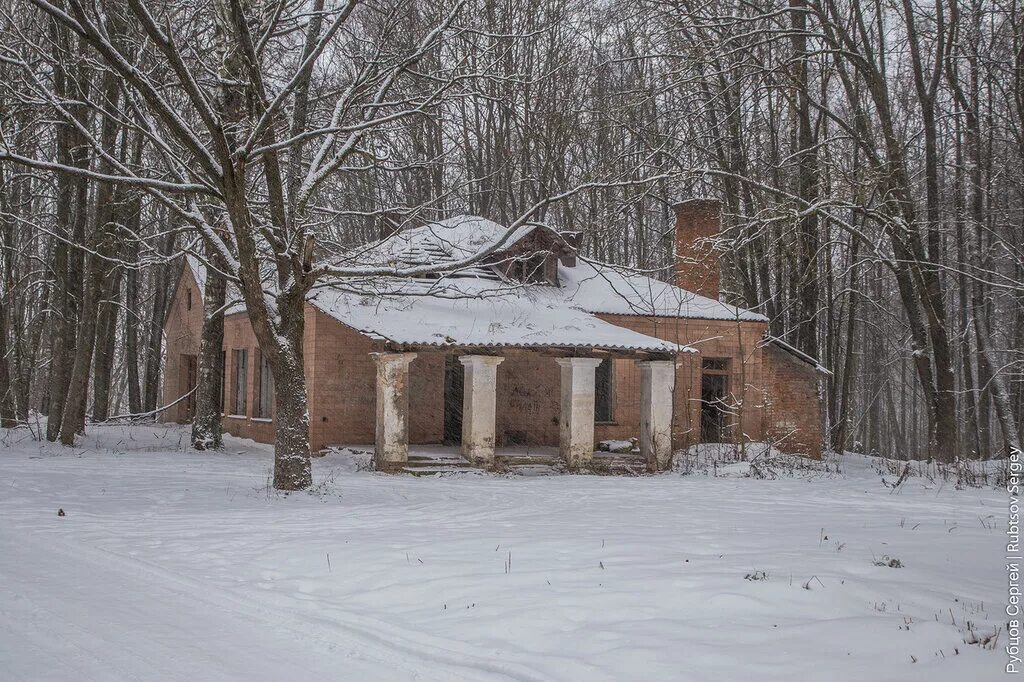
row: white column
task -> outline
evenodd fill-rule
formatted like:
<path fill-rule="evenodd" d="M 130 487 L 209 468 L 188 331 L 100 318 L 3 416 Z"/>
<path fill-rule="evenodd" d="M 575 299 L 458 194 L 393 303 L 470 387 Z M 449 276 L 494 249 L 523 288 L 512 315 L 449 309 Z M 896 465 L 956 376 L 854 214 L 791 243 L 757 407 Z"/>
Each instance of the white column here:
<path fill-rule="evenodd" d="M 370 353 L 377 366 L 376 395 L 376 423 L 374 468 L 378 470 L 397 470 L 404 466 L 408 459 L 408 415 L 409 407 L 408 384 L 409 364 L 416 357 L 415 353 L 387 353 Z"/>
<path fill-rule="evenodd" d="M 465 368 L 464 377 L 464 391 L 462 425 L 462 455 L 473 464 L 489 467 L 493 465 L 495 452 L 496 384 L 496 376 L 497 366 L 503 361 L 503 357 L 469 355 L 458 358 Z"/>
<path fill-rule="evenodd" d="M 556 359 L 561 369 L 560 453 L 570 471 L 577 470 L 592 459 L 594 448 L 595 371 L 602 360 L 595 358 L 560 358 Z"/>
<path fill-rule="evenodd" d="M 640 431 L 640 453 L 646 458 L 650 471 L 666 470 L 671 463 L 672 444 L 673 394 L 675 379 L 675 363 L 671 361 L 637 361 L 641 372 Z"/>

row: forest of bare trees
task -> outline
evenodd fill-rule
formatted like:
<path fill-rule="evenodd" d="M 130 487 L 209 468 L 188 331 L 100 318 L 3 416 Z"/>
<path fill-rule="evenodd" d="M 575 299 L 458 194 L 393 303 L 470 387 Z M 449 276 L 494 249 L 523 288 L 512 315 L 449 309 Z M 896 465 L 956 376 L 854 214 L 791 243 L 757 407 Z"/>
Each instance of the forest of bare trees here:
<path fill-rule="evenodd" d="M 669 277 L 673 259 L 672 201 L 693 196 L 721 197 L 727 225 L 720 243 L 726 301 L 769 314 L 772 332 L 817 359 L 833 373 L 822 384 L 830 447 L 899 457 L 992 458 L 1019 446 L 1024 425 L 1024 4 L 1018 0 L 731 0 L 509 0 L 0 0 L 0 422 L 7 427 L 48 415 L 44 436 L 70 445 L 87 424 L 158 410 L 163 318 L 183 254 L 193 254 L 209 266 L 193 445 L 216 448 L 220 438 L 216 404 L 224 308 L 238 291 L 275 377 L 277 424 L 275 486 L 294 489 L 309 486 L 305 385 L 302 380 L 302 302 L 313 287 L 337 277 L 413 276 L 420 271 L 362 266 L 347 248 L 425 220 L 466 212 L 511 225 L 534 221 L 581 234 L 583 251 L 594 258 Z"/>

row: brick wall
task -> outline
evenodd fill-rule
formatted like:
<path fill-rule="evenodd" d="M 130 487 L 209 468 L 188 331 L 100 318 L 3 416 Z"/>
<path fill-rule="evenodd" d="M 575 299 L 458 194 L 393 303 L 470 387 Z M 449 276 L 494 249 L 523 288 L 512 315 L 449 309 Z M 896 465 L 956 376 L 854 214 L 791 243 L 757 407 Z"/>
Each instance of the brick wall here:
<path fill-rule="evenodd" d="M 815 369 L 784 350 L 769 344 L 763 351 L 769 396 L 765 411 L 766 439 L 775 443 L 784 452 L 808 455 L 818 460 L 822 455 L 823 433 L 821 409 Z"/>
<path fill-rule="evenodd" d="M 714 241 L 721 233 L 721 205 L 719 201 L 711 199 L 695 199 L 678 203 L 673 207 L 676 215 L 676 284 L 681 288 L 717 300 L 719 296 L 720 282 L 720 268 L 718 255 L 714 252 Z"/>
<path fill-rule="evenodd" d="M 382 342 L 369 339 L 318 310 L 311 308 L 316 318 L 313 332 L 316 363 L 311 378 L 311 392 L 315 397 L 310 406 L 312 446 L 317 450 L 327 445 L 350 444 L 373 444 L 375 431 L 376 368 L 370 353 L 384 350 Z M 410 441 L 416 443 L 440 443 L 443 435 L 444 354 L 425 352 L 418 354 L 410 366 L 409 398 L 410 406 Z"/>
<path fill-rule="evenodd" d="M 673 436 L 675 448 L 682 448 L 699 441 L 701 357 L 728 358 L 730 362 L 729 391 L 739 406 L 729 425 L 733 440 L 759 440 L 763 433 L 762 421 L 765 399 L 761 342 L 766 323 L 608 315 L 599 315 L 606 321 L 654 337 L 698 348 L 701 354 L 683 354 L 677 360 L 677 372 Z M 639 429 L 639 372 L 632 360 L 618 360 L 616 364 L 615 382 L 616 398 L 615 424 L 598 425 L 598 439 L 637 437 Z"/>
<path fill-rule="evenodd" d="M 186 391 L 187 378 L 184 355 L 198 355 L 203 319 L 202 296 L 191 268 L 184 266 L 180 278 L 167 312 L 164 331 L 166 335 L 161 405 L 168 405 L 182 396 Z M 160 421 L 173 422 L 185 422 L 190 420 L 186 400 L 159 414 Z"/>
<path fill-rule="evenodd" d="M 730 359 L 729 390 L 741 406 L 729 424 L 732 441 L 778 440 L 784 450 L 821 456 L 820 411 L 814 369 L 782 350 L 760 345 L 765 323 L 599 315 L 606 321 L 655 337 L 699 348 L 702 355 L 684 354 L 678 358 L 673 437 L 677 449 L 699 441 L 701 356 Z M 307 305 L 306 316 L 305 368 L 309 397 L 311 447 L 315 451 L 334 444 L 370 444 L 374 441 L 376 368 L 369 353 L 383 350 L 383 346 Z M 498 444 L 557 445 L 560 402 L 559 369 L 553 358 L 519 351 L 509 353 L 497 369 L 497 440 Z M 273 423 L 253 416 L 258 393 L 259 350 L 250 323 L 243 313 L 225 319 L 225 432 L 263 442 L 273 442 Z M 163 393 L 165 405 L 182 395 L 184 384 L 183 354 L 197 354 L 203 314 L 197 284 L 187 268 L 170 307 L 167 324 L 167 357 Z M 441 443 L 443 435 L 445 353 L 421 351 L 410 366 L 410 441 L 419 444 Z M 639 435 L 640 376 L 634 360 L 614 359 L 614 421 L 595 425 L 596 440 L 633 438 Z M 231 350 L 248 349 L 246 415 L 232 415 L 235 362 Z M 187 415 L 183 404 L 162 414 L 163 421 L 186 421 Z M 192 309 L 187 307 L 188 290 L 192 290 Z"/>
<path fill-rule="evenodd" d="M 509 355 L 497 368 L 497 395 L 496 440 L 499 445 L 521 444 L 526 445 L 557 445 L 559 441 L 560 385 L 560 369 L 553 358 L 533 354 Z"/>

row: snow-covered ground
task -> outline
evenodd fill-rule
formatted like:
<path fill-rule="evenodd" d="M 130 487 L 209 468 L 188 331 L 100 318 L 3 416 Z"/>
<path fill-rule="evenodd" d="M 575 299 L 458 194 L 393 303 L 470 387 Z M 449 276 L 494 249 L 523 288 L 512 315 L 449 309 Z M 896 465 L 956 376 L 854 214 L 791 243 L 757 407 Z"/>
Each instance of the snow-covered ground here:
<path fill-rule="evenodd" d="M 866 459 L 847 456 L 840 475 L 804 470 L 772 479 L 741 477 L 744 465 L 703 468 L 711 473 L 642 477 L 462 475 L 442 478 L 391 476 L 358 470 L 358 458 L 335 453 L 315 462 L 316 494 L 279 495 L 269 491 L 270 448 L 232 438 L 223 453 L 190 453 L 181 427 L 93 427 L 75 450 L 32 441 L 28 431 L 0 432 L 0 678 L 7 680 L 786 680 L 985 680 L 998 678 L 1005 663 L 1005 632 L 993 651 L 964 641 L 1004 626 L 1006 493 L 991 487 L 959 489 L 951 482 L 912 477 L 892 490 Z"/>

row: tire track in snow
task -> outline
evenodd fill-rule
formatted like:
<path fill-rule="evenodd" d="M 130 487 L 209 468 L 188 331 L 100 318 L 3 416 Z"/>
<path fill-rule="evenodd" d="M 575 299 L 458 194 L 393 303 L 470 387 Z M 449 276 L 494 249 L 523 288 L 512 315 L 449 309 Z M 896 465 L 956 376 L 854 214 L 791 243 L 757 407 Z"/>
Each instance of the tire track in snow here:
<path fill-rule="evenodd" d="M 125 584 L 139 583 L 178 598 L 184 603 L 191 602 L 211 607 L 216 611 L 229 614 L 241 623 L 255 621 L 274 630 L 286 629 L 297 636 L 297 642 L 313 640 L 327 649 L 339 648 L 351 643 L 360 663 L 370 663 L 392 669 L 399 668 L 409 673 L 411 679 L 478 680 L 485 676 L 491 679 L 505 679 L 523 682 L 539 682 L 550 678 L 522 664 L 486 659 L 471 646 L 450 640 L 419 634 L 413 639 L 402 629 L 361 618 L 320 617 L 310 613 L 289 610 L 263 602 L 255 603 L 219 587 L 169 571 L 149 562 L 48 534 L 44 543 L 28 534 L 19 533 L 20 551 L 24 552 L 28 545 L 36 545 L 26 560 L 37 561 L 47 554 L 61 554 L 66 564 L 87 563 L 98 573 L 118 573 Z M 585 672 L 587 680 L 598 680 L 604 677 L 597 668 L 589 668 Z M 0 544 L 10 549 L 15 544 L 0 531 Z M 323 625 L 351 641 L 329 636 Z M 88 573 L 79 567 L 79 576 Z M 439 675 L 438 667 L 447 668 Z M 381 679 L 394 679 L 391 674 Z M 0 576 L 4 572 L 0 563 Z"/>

